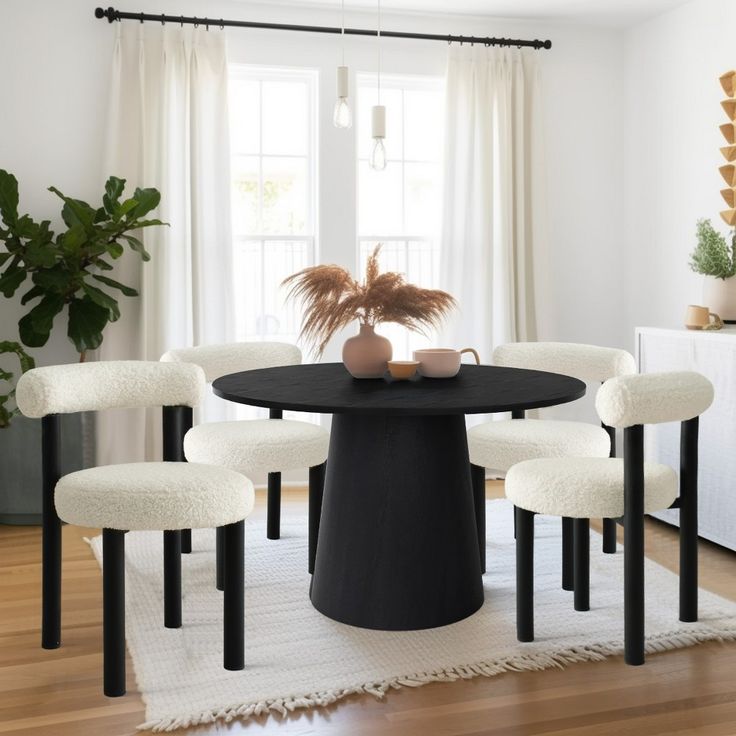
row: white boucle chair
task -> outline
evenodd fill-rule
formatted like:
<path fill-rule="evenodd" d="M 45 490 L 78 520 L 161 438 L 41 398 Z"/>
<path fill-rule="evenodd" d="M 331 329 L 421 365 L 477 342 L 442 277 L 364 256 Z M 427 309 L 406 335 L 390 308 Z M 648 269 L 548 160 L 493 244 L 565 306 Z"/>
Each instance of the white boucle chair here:
<path fill-rule="evenodd" d="M 270 409 L 270 419 L 204 423 L 190 429 L 184 438 L 184 452 L 187 460 L 225 466 L 249 476 L 266 473 L 268 478 L 267 537 L 274 540 L 280 538 L 281 472 L 309 468 L 309 538 L 308 571 L 313 572 L 321 507 L 325 467 L 329 443 L 329 431 L 312 423 L 283 419 L 281 410 Z M 209 383 L 226 374 L 256 369 L 301 364 L 301 352 L 295 345 L 276 342 L 244 342 L 186 348 L 169 351 L 160 358 L 165 362 L 189 362 L 202 367 Z M 221 587 L 223 572 L 221 561 L 222 538 L 218 532 L 217 587 Z"/>
<path fill-rule="evenodd" d="M 196 365 L 138 361 L 115 361 L 36 368 L 22 375 L 15 390 L 18 407 L 25 416 L 42 419 L 43 475 L 42 647 L 60 647 L 61 613 L 61 521 L 103 529 L 103 572 L 104 694 L 115 697 L 125 693 L 124 533 L 128 531 L 151 530 L 164 531 L 164 626 L 171 628 L 181 627 L 181 529 L 225 527 L 227 564 L 224 604 L 224 666 L 228 669 L 244 668 L 244 609 L 243 572 L 244 518 L 252 511 L 254 492 L 249 479 L 226 468 L 177 462 L 132 463 L 86 469 L 60 477 L 60 414 L 114 408 L 163 407 L 165 446 L 181 448 L 182 433 L 193 406 L 201 404 L 206 384 L 203 370 Z"/>
<path fill-rule="evenodd" d="M 676 506 L 680 508 L 680 571 L 679 616 L 681 621 L 696 622 L 698 615 L 697 508 L 698 438 L 699 417 L 713 402 L 713 386 L 699 373 L 682 372 L 623 376 L 609 380 L 597 392 L 596 407 L 601 419 L 609 426 L 624 429 L 624 460 L 613 458 L 554 458 L 530 460 L 514 465 L 506 475 L 506 494 L 516 507 L 517 537 L 517 637 L 522 643 L 534 640 L 533 574 L 534 514 L 547 514 L 573 518 L 575 543 L 574 602 L 576 610 L 589 610 L 589 521 L 591 517 L 624 518 L 624 582 L 625 662 L 635 665 L 644 663 L 644 514 Z M 681 421 L 681 447 L 679 489 L 676 472 L 667 466 L 644 462 L 643 424 Z"/>
<path fill-rule="evenodd" d="M 475 494 L 485 494 L 485 468 L 505 474 L 515 464 L 529 459 L 549 457 L 615 457 L 615 431 L 609 427 L 571 421 L 524 419 L 524 410 L 512 413 L 512 420 L 487 422 L 471 428 L 468 432 L 468 441 L 474 490 Z M 633 356 L 625 350 L 583 344 L 550 342 L 531 342 L 527 343 L 510 343 L 497 347 L 493 355 L 493 365 L 547 371 L 571 376 L 589 383 L 602 383 L 610 378 L 635 373 L 636 367 Z M 562 519 L 562 587 L 566 590 L 573 590 L 573 544 L 572 521 L 566 517 Z M 604 518 L 603 552 L 616 552 L 616 521 Z M 485 539 L 485 519 L 479 519 L 479 538 Z M 481 564 L 485 571 L 485 559 Z"/>

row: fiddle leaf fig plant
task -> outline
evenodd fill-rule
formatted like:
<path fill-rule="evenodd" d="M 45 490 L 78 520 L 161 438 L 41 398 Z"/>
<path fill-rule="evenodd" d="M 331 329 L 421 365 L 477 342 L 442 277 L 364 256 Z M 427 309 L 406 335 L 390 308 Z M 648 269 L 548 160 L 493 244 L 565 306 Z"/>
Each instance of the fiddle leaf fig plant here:
<path fill-rule="evenodd" d="M 9 426 L 13 417 L 17 415 L 20 411 L 14 406 L 10 407 L 10 402 L 14 399 L 15 393 L 15 389 L 11 388 L 7 390 L 0 386 L 0 429 L 5 428 Z M 0 355 L 7 354 L 15 354 L 20 364 L 21 374 L 35 367 L 35 363 L 32 357 L 28 355 L 20 344 L 16 342 L 4 341 L 0 341 Z M 14 373 L 0 366 L 0 381 L 4 384 L 11 384 L 14 377 Z"/>
<path fill-rule="evenodd" d="M 168 224 L 156 219 L 146 219 L 146 215 L 158 206 L 161 194 L 154 188 L 136 188 L 131 198 L 123 199 L 126 180 L 112 176 L 107 180 L 100 208 L 67 196 L 53 186 L 48 189 L 62 200 L 61 218 L 67 229 L 56 234 L 50 229 L 50 221 L 35 222 L 28 214 L 18 214 L 19 195 L 17 179 L 5 170 L 0 170 L 0 237 L 8 252 L 0 253 L 0 293 L 11 298 L 28 278 L 32 285 L 21 297 L 21 305 L 33 304 L 19 322 L 19 337 L 27 347 L 40 347 L 46 343 L 57 315 L 68 307 L 67 334 L 84 362 L 86 352 L 100 346 L 106 326 L 121 317 L 116 291 L 127 297 L 137 296 L 137 290 L 116 281 L 105 274 L 113 269 L 112 262 L 124 254 L 126 245 L 144 261 L 151 259 L 140 239 L 131 233 L 141 229 Z"/>

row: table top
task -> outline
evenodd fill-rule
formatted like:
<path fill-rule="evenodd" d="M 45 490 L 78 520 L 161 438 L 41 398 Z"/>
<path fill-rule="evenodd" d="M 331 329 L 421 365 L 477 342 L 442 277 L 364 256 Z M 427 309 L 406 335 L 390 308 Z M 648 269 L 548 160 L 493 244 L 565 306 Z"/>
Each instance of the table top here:
<path fill-rule="evenodd" d="M 550 406 L 571 402 L 583 396 L 586 390 L 584 383 L 572 377 L 546 372 L 513 368 L 464 364 L 456 377 L 447 379 L 414 378 L 408 381 L 395 381 L 391 379 L 354 379 L 341 363 L 288 366 L 253 370 L 223 376 L 212 383 L 215 395 L 234 402 L 275 409 L 322 413 L 433 415 L 490 413 Z"/>

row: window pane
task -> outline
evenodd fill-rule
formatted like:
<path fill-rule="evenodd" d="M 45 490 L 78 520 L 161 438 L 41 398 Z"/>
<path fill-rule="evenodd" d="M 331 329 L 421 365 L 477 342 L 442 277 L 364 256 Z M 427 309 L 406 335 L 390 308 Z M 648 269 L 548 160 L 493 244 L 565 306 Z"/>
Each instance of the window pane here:
<path fill-rule="evenodd" d="M 307 161 L 303 158 L 274 158 L 264 157 L 262 161 L 263 173 L 262 212 L 262 233 L 267 234 L 306 234 L 309 226 L 308 180 Z"/>
<path fill-rule="evenodd" d="M 259 156 L 233 156 L 231 161 L 232 175 L 232 215 L 234 234 L 241 234 L 257 233 L 259 229 L 258 215 L 259 207 Z"/>
<path fill-rule="evenodd" d="M 264 317 L 266 330 L 263 334 L 265 339 L 278 339 L 296 343 L 301 323 L 301 309 L 295 300 L 286 300 L 287 292 L 280 284 L 287 277 L 311 264 L 311 249 L 308 243 L 303 241 L 268 241 L 266 245 L 263 273 L 264 295 Z"/>
<path fill-rule="evenodd" d="M 398 89 L 391 89 L 381 88 L 381 104 L 386 107 L 386 137 L 384 141 L 388 159 L 401 159 L 403 142 L 402 137 L 402 92 Z M 372 136 L 372 107 L 377 104 L 377 87 L 373 85 L 360 85 L 358 93 L 358 158 L 369 158 L 372 147 L 373 141 Z"/>
<path fill-rule="evenodd" d="M 400 162 L 394 162 L 381 171 L 372 170 L 366 161 L 358 161 L 359 176 L 358 185 L 359 206 L 358 211 L 359 232 L 365 235 L 390 234 L 400 234 L 402 230 L 402 195 L 401 166 Z"/>
<path fill-rule="evenodd" d="M 441 197 L 439 184 L 440 180 L 440 164 L 404 163 L 405 229 L 406 234 L 437 234 L 440 227 Z"/>
<path fill-rule="evenodd" d="M 229 90 L 230 125 L 232 149 L 232 154 L 258 154 L 260 150 L 260 101 L 259 82 L 254 80 L 231 80 Z"/>
<path fill-rule="evenodd" d="M 405 136 L 404 157 L 409 160 L 428 161 L 440 161 L 443 147 L 442 131 L 443 123 L 443 94 L 438 90 L 406 90 L 404 94 L 404 130 Z"/>
<path fill-rule="evenodd" d="M 261 241 L 236 241 L 234 252 L 234 273 L 236 308 L 236 332 L 238 340 L 257 339 L 262 321 L 262 288 L 263 284 L 262 275 L 262 252 Z"/>
<path fill-rule="evenodd" d="M 276 81 L 263 81 L 262 86 L 262 102 L 263 108 L 262 121 L 263 127 L 262 142 L 264 154 L 295 155 L 306 155 L 308 148 L 309 124 L 308 101 L 308 86 L 306 82 Z"/>

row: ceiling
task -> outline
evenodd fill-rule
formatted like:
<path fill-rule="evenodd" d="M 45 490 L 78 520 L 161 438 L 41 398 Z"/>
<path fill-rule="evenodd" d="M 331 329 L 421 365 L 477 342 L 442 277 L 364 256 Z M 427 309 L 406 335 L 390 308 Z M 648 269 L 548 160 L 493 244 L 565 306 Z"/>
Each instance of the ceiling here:
<path fill-rule="evenodd" d="M 688 0 L 382 0 L 382 8 L 388 11 L 405 11 L 426 13 L 457 14 L 538 20 L 600 26 L 612 28 L 625 28 L 684 4 Z M 341 0 L 287 0 L 287 4 L 318 6 L 339 6 Z M 377 6 L 375 0 L 345 0 L 346 9 L 373 9 Z"/>

